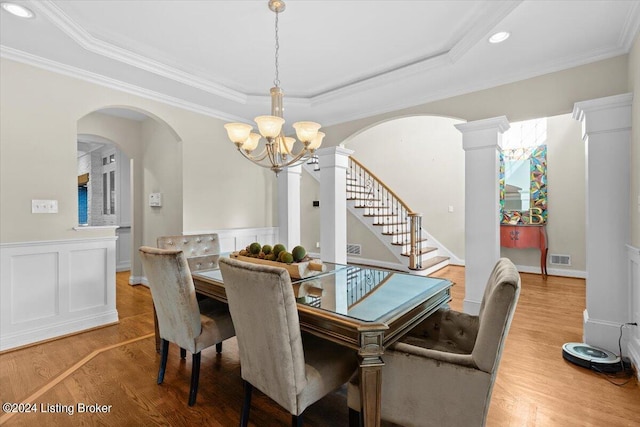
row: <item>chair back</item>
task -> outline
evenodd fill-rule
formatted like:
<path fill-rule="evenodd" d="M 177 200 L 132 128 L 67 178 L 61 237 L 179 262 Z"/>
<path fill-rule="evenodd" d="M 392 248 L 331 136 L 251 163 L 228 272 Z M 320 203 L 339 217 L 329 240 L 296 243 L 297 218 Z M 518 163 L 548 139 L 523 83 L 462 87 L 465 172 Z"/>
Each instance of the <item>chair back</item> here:
<path fill-rule="evenodd" d="M 220 265 L 229 306 L 236 333 L 240 357 L 242 378 L 260 390 L 290 412 L 297 413 L 296 398 L 306 385 L 305 364 L 297 307 L 289 273 L 283 268 L 249 263 L 227 258 L 220 258 Z"/>
<path fill-rule="evenodd" d="M 496 264 L 488 280 L 483 297 L 478 317 L 479 321 L 478 333 L 472 353 L 472 357 L 478 368 L 486 372 L 494 374 L 500 359 L 506 336 L 509 330 L 519 296 L 521 285 L 520 276 L 514 264 L 507 258 L 500 258 Z"/>
<path fill-rule="evenodd" d="M 218 235 L 214 233 L 208 234 L 184 235 L 174 235 L 157 237 L 157 246 L 162 249 L 181 250 L 185 253 L 189 267 L 193 271 L 216 268 L 220 252 L 220 245 Z"/>
<path fill-rule="evenodd" d="M 201 319 L 194 286 L 190 270 L 183 252 L 179 250 L 168 250 L 142 246 L 139 251 L 145 274 L 148 280 L 157 316 L 160 337 L 176 344 L 192 353 L 196 353 L 195 340 L 201 333 Z"/>

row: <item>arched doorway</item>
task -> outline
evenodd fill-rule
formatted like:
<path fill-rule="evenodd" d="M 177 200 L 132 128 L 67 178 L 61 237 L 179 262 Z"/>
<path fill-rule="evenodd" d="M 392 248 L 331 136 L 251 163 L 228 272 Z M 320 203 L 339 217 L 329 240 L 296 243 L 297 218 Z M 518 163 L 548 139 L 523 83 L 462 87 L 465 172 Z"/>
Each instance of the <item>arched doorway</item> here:
<path fill-rule="evenodd" d="M 150 113 L 133 107 L 123 106 L 101 108 L 78 119 L 78 140 L 85 148 L 87 143 L 102 144 L 93 156 L 97 164 L 94 181 L 99 187 L 95 201 L 100 214 L 87 219 L 88 226 L 118 227 L 117 270 L 131 269 L 129 284 L 142 284 L 143 276 L 142 268 L 137 255 L 137 248 L 143 245 L 154 245 L 158 235 L 180 234 L 182 230 L 182 144 L 177 134 L 165 121 Z M 164 193 L 167 203 L 159 207 L 151 207 L 147 202 L 149 193 Z M 93 225 L 88 222 L 94 218 Z"/>

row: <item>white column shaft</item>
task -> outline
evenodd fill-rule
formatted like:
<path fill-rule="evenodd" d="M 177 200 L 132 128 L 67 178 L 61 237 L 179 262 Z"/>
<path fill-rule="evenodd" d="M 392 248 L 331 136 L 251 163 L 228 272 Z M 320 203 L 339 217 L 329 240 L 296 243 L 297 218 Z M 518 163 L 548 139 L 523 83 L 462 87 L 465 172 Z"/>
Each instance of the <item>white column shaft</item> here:
<path fill-rule="evenodd" d="M 630 321 L 630 283 L 627 270 L 627 245 L 630 241 L 630 207 L 631 93 L 576 103 L 574 107 L 574 118 L 582 122 L 586 157 L 586 274 L 586 308 L 584 318 L 584 342 L 618 353 L 619 325 Z"/>
<path fill-rule="evenodd" d="M 347 230 L 346 221 L 347 217 L 346 196 L 346 175 L 349 157 L 354 151 L 339 147 L 327 147 L 317 151 L 320 170 L 320 202 L 321 228 L 320 233 L 321 259 L 325 261 L 346 264 L 347 260 L 346 250 L 347 240 Z"/>
<path fill-rule="evenodd" d="M 464 311 L 471 314 L 478 314 L 488 277 L 500 256 L 500 247 L 499 228 L 500 224 L 499 209 L 499 151 L 501 147 L 502 133 L 510 128 L 506 116 L 459 124 L 455 127 L 463 133 L 463 148 L 465 152 L 465 290 Z"/>
<path fill-rule="evenodd" d="M 279 242 L 285 245 L 290 252 L 295 246 L 300 244 L 301 235 L 300 220 L 300 196 L 301 166 L 286 168 L 279 173 L 278 178 L 278 214 Z"/>

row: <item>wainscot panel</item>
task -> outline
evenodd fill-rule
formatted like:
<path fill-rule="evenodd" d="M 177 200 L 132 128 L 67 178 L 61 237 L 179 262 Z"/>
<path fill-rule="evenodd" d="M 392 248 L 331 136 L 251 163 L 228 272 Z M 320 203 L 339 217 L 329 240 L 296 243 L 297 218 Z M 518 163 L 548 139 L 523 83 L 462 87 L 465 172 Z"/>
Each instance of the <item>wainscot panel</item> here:
<path fill-rule="evenodd" d="M 79 239 L 57 241 L 12 243 L 0 245 L 0 351 L 22 346 L 95 327 L 117 322 L 118 318 L 115 302 L 115 254 L 116 236 L 103 238 Z"/>

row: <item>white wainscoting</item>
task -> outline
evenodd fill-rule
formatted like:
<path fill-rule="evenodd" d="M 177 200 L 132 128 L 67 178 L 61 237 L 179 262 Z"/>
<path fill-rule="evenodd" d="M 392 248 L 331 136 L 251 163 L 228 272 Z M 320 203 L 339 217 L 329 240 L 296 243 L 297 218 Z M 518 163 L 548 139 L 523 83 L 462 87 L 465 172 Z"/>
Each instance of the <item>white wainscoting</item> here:
<path fill-rule="evenodd" d="M 0 244 L 0 351 L 9 349 L 116 322 L 118 318 L 115 301 L 115 253 L 116 237 Z"/>
<path fill-rule="evenodd" d="M 628 264 L 628 273 L 630 289 L 629 302 L 629 312 L 632 318 L 627 322 L 640 324 L 640 249 L 627 244 Z M 627 346 L 629 356 L 632 362 L 635 366 L 639 381 L 640 379 L 640 326 L 627 326 L 626 336 L 628 337 Z"/>
<path fill-rule="evenodd" d="M 209 230 L 205 230 L 184 232 L 185 235 L 196 234 L 217 233 L 220 241 L 221 252 L 230 252 L 243 249 L 251 243 L 256 242 L 263 244 L 268 244 L 272 245 L 277 243 L 279 229 L 276 227 L 261 227 L 259 228 L 239 228 L 231 229 Z"/>
<path fill-rule="evenodd" d="M 116 271 L 120 272 L 123 271 L 127 271 L 131 269 L 131 259 L 132 239 L 131 226 L 121 226 L 115 231 L 118 238 L 116 244 Z"/>

